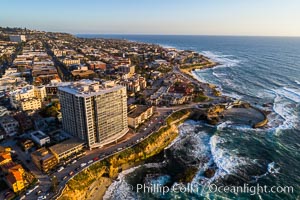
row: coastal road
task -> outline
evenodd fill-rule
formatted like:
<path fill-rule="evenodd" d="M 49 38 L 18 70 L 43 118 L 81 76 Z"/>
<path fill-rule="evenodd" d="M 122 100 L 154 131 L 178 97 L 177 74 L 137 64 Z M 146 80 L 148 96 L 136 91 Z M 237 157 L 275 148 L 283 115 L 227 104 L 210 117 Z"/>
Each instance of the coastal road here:
<path fill-rule="evenodd" d="M 74 176 L 85 168 L 93 163 L 93 159 L 97 158 L 102 159 L 120 151 L 124 149 L 135 145 L 139 143 L 143 139 L 157 130 L 164 124 L 167 122 L 165 120 L 171 112 L 170 109 L 163 109 L 158 111 L 144 124 L 140 127 L 132 137 L 125 141 L 121 141 L 120 143 L 114 144 L 110 146 L 105 148 L 95 149 L 87 152 L 86 156 L 82 157 L 83 158 L 78 159 L 76 163 L 68 165 L 67 167 L 60 172 L 56 172 L 51 175 L 56 176 L 59 182 L 58 190 L 61 191 L 70 178 Z M 83 168 L 79 167 L 83 162 L 88 164 Z M 51 199 L 55 199 L 57 197 L 55 194 L 51 194 Z M 70 171 L 75 173 L 71 176 L 69 176 Z"/>

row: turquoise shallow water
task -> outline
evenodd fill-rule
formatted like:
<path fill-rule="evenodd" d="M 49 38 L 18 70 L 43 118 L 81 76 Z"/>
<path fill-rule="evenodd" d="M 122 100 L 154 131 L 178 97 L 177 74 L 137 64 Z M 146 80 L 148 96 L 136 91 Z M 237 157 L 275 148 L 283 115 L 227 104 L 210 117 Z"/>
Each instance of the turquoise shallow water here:
<path fill-rule="evenodd" d="M 200 168 L 193 182 L 198 184 L 200 192 L 192 193 L 175 193 L 170 191 L 167 195 L 135 193 L 126 190 L 124 184 L 127 181 L 135 184 L 140 181 L 127 179 L 129 176 L 124 176 L 124 182 L 111 186 L 121 190 L 109 198 L 117 199 L 124 194 L 135 199 L 254 199 L 300 199 L 300 151 L 300 121 L 300 38 L 252 37 L 191 36 L 174 36 L 102 35 L 93 37 L 120 38 L 137 41 L 155 43 L 180 49 L 191 49 L 199 52 L 222 64 L 216 68 L 194 73 L 196 77 L 204 81 L 216 84 L 224 94 L 247 101 L 259 107 L 267 103 L 269 106 L 262 108 L 270 111 L 268 128 L 260 130 L 254 130 L 249 127 L 229 123 L 224 123 L 216 127 L 211 127 L 199 122 L 188 121 L 181 128 L 181 135 L 176 143 L 170 148 L 175 156 L 180 154 L 179 149 L 190 154 L 195 154 L 194 157 L 204 159 L 197 159 Z M 253 195 L 240 193 L 236 194 L 221 192 L 210 192 L 207 188 L 209 184 L 226 185 L 240 185 L 245 184 L 255 185 L 278 186 L 293 186 L 294 193 L 258 194 Z M 172 185 L 174 184 L 172 175 L 162 166 L 151 167 L 132 171 L 130 176 L 138 175 L 145 177 L 142 181 Z M 212 179 L 208 180 L 203 177 L 203 171 L 208 166 L 215 166 L 217 170 L 215 175 Z"/>

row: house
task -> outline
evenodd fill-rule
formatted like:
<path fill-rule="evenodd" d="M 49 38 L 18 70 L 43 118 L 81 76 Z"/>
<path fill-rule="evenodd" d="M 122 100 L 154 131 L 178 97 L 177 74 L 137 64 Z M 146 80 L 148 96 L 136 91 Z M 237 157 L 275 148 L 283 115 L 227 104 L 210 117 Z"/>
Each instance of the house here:
<path fill-rule="evenodd" d="M 24 182 L 23 177 L 21 173 L 22 172 L 16 171 L 14 171 L 10 173 L 6 176 L 6 181 L 8 185 L 14 192 L 18 192 L 22 190 L 23 188 L 24 190 Z"/>

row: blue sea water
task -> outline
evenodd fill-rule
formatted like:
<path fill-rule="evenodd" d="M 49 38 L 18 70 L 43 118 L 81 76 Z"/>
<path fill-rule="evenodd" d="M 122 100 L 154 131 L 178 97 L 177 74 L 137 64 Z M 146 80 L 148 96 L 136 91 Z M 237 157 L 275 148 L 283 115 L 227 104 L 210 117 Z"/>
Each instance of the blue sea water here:
<path fill-rule="evenodd" d="M 199 122 L 189 121 L 183 124 L 180 128 L 181 132 L 179 138 L 171 148 L 175 153 L 177 149 L 194 152 L 199 157 L 206 154 L 210 159 L 199 166 L 199 171 L 192 183 L 200 183 L 201 192 L 196 194 L 170 193 L 164 196 L 136 194 L 131 194 L 134 199 L 259 199 L 300 199 L 300 116 L 300 38 L 274 37 L 248 37 L 214 36 L 181 36 L 137 35 L 80 35 L 80 37 L 93 37 L 125 39 L 135 41 L 159 44 L 166 47 L 173 47 L 184 50 L 194 50 L 220 63 L 218 67 L 201 71 L 194 72 L 195 77 L 202 81 L 215 84 L 222 90 L 223 94 L 247 101 L 270 112 L 268 128 L 257 130 L 247 127 L 233 125 L 229 122 L 221 124 L 213 128 Z M 264 193 L 252 195 L 243 193 L 236 194 L 221 192 L 212 192 L 207 190 L 207 185 L 213 183 L 233 184 L 228 182 L 228 175 L 238 177 L 246 183 L 273 186 L 293 186 L 293 193 Z M 203 171 L 212 163 L 217 166 L 216 174 L 212 179 L 208 180 L 203 177 Z M 180 144 L 188 140 L 193 144 L 188 147 Z M 123 192 L 109 197 L 117 200 Z M 170 175 L 161 174 L 162 178 Z M 117 187 L 117 183 L 110 187 Z M 137 173 L 134 169 L 132 173 Z"/>

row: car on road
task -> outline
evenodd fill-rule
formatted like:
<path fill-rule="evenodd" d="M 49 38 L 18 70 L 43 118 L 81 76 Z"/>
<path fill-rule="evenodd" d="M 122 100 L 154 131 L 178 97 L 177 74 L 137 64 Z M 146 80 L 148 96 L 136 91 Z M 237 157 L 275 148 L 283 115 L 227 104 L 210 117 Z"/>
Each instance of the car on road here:
<path fill-rule="evenodd" d="M 69 176 L 71 176 L 75 173 L 72 171 L 70 173 L 69 171 Z"/>
<path fill-rule="evenodd" d="M 20 197 L 19 200 L 23 200 L 27 197 L 24 195 Z"/>
<path fill-rule="evenodd" d="M 95 161 L 99 160 L 99 157 L 96 157 L 92 160 Z"/>
<path fill-rule="evenodd" d="M 26 194 L 27 195 L 28 195 L 34 190 L 31 189 L 27 191 Z"/>
<path fill-rule="evenodd" d="M 43 200 L 47 198 L 45 195 L 44 196 L 40 196 L 36 199 L 40 200 Z"/>
<path fill-rule="evenodd" d="M 86 166 L 88 164 L 86 163 L 81 163 L 80 166 L 82 168 Z"/>
<path fill-rule="evenodd" d="M 93 160 L 89 160 L 88 163 L 89 164 L 93 163 Z"/>
<path fill-rule="evenodd" d="M 57 172 L 61 172 L 64 168 L 62 165 L 57 171 Z"/>
<path fill-rule="evenodd" d="M 67 176 L 65 176 L 61 179 L 63 180 L 67 179 Z"/>
<path fill-rule="evenodd" d="M 74 164 L 78 161 L 76 160 L 74 160 L 70 163 Z"/>

